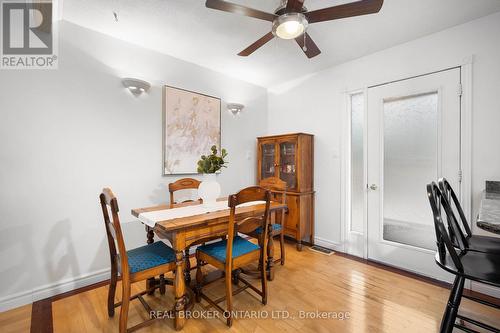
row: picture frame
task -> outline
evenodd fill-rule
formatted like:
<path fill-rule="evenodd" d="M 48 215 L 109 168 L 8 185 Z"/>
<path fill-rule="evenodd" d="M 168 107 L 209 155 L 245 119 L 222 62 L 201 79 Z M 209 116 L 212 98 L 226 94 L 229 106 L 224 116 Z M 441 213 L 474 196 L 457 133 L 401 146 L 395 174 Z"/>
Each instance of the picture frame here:
<path fill-rule="evenodd" d="M 210 147 L 216 145 L 220 150 L 221 144 L 221 98 L 180 88 L 164 85 L 162 92 L 163 108 L 162 127 L 163 131 L 162 140 L 162 176 L 197 174 L 197 162 L 202 154 L 210 154 Z"/>

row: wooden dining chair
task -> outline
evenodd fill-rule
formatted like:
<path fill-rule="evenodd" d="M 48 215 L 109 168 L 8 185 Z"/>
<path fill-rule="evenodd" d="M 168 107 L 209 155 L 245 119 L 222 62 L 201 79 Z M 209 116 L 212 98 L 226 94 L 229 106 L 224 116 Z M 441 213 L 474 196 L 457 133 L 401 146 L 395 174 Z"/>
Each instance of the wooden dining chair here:
<path fill-rule="evenodd" d="M 260 265 L 260 269 L 261 291 L 237 274 L 237 282 L 241 282 L 245 285 L 233 292 L 232 287 L 233 280 L 232 271 L 254 262 L 264 262 L 267 246 L 268 219 L 269 213 L 271 195 L 270 191 L 258 186 L 254 186 L 243 189 L 236 194 L 229 196 L 230 217 L 228 225 L 228 230 L 227 239 L 198 247 L 196 252 L 197 264 L 196 285 L 197 301 L 204 299 L 212 306 L 224 313 L 228 326 L 231 326 L 233 321 L 233 313 L 232 296 L 248 288 L 250 288 L 260 296 L 263 304 L 267 304 L 267 282 L 265 265 Z M 204 263 L 209 264 L 224 272 L 225 276 L 226 296 L 213 300 L 203 293 L 202 288 L 203 281 L 202 266 Z M 237 206 L 251 201 L 265 201 L 265 210 L 259 215 L 253 216 L 237 221 L 235 220 Z M 263 233 L 262 242 L 255 244 L 244 238 L 237 235 L 238 232 L 246 234 L 250 233 L 260 227 L 263 229 Z M 226 311 L 217 304 L 226 300 Z"/>
<path fill-rule="evenodd" d="M 136 282 L 144 280 L 176 270 L 175 257 L 175 253 L 172 248 L 160 241 L 127 251 L 125 246 L 119 218 L 119 210 L 117 200 L 110 188 L 104 188 L 100 196 L 100 200 L 108 243 L 111 262 L 111 274 L 107 305 L 108 309 L 108 315 L 113 318 L 116 307 L 121 306 L 119 325 L 119 332 L 122 333 L 134 331 L 151 324 L 155 321 L 163 318 L 153 318 L 127 329 L 127 324 L 129 305 L 131 300 L 138 299 L 142 304 L 149 314 L 152 310 L 142 296 L 158 288 L 164 288 L 164 285 L 156 286 L 155 285 L 135 295 L 131 296 L 131 285 Z M 122 286 L 122 301 L 118 303 L 114 303 L 116 287 L 119 275 L 121 276 Z"/>
<path fill-rule="evenodd" d="M 174 196 L 174 192 L 182 190 L 193 189 L 198 189 L 198 188 L 200 184 L 202 182 L 198 180 L 193 178 L 182 178 L 168 185 L 170 197 L 170 208 L 174 208 L 179 202 L 175 201 Z M 189 200 L 185 200 L 180 203 L 187 202 L 191 202 L 196 201 L 191 199 Z M 199 202 L 202 199 L 198 199 Z"/>
<path fill-rule="evenodd" d="M 267 263 L 270 276 L 270 280 L 272 280 L 271 264 L 279 261 L 283 266 L 285 262 L 285 251 L 284 234 L 286 215 L 287 210 L 284 208 L 277 212 L 273 212 L 273 216 L 270 217 L 275 220 L 270 225 L 270 229 L 268 233 L 268 252 L 267 254 L 268 258 Z M 276 177 L 267 177 L 269 178 L 262 179 L 259 184 L 262 187 L 271 191 L 271 201 L 279 202 L 285 204 L 286 204 L 286 195 L 287 183 L 284 181 Z M 275 260 L 274 259 L 274 245 L 273 238 L 276 236 L 280 236 L 280 258 Z M 262 229 L 258 228 L 256 231 L 258 235 L 262 233 Z"/>
<path fill-rule="evenodd" d="M 182 178 L 168 185 L 170 197 L 170 208 L 174 208 L 182 203 L 198 201 L 202 202 L 201 198 L 196 200 L 191 199 L 185 200 L 181 202 L 177 202 L 174 198 L 174 193 L 181 190 L 198 189 L 201 181 L 193 178 Z M 190 273 L 191 269 L 190 256 L 190 247 L 188 247 L 184 250 L 184 254 L 185 268 L 184 275 L 185 279 L 188 283 L 191 282 L 191 278 Z M 194 243 L 190 245 L 197 245 L 201 243 Z"/>

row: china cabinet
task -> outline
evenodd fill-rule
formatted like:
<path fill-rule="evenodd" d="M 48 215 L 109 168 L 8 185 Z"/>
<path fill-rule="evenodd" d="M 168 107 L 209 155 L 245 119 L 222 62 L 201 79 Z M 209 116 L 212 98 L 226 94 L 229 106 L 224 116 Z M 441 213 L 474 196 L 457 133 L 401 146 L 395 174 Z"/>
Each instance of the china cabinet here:
<path fill-rule="evenodd" d="M 313 245 L 314 237 L 314 197 L 313 174 L 314 168 L 313 163 L 314 157 L 313 153 L 314 143 L 314 136 L 309 134 L 301 133 L 293 133 L 295 134 L 276 135 L 257 138 L 258 142 L 258 162 L 257 183 L 266 178 L 271 177 L 278 177 L 287 183 L 287 199 L 288 213 L 286 214 L 285 229 L 285 234 L 297 241 L 297 249 L 301 250 L 303 240 Z"/>

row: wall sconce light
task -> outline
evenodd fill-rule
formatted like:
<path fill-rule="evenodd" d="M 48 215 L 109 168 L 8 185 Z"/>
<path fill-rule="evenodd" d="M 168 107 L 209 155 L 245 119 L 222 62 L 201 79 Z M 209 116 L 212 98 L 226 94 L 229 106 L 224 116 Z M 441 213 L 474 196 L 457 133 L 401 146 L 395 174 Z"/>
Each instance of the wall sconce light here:
<path fill-rule="evenodd" d="M 229 111 L 235 116 L 239 114 L 240 114 L 244 107 L 244 105 L 237 103 L 228 103 L 227 106 L 228 111 Z"/>
<path fill-rule="evenodd" d="M 131 78 L 123 78 L 121 83 L 135 95 L 137 96 L 145 92 L 148 92 L 151 86 L 151 84 L 150 83 L 139 79 Z"/>

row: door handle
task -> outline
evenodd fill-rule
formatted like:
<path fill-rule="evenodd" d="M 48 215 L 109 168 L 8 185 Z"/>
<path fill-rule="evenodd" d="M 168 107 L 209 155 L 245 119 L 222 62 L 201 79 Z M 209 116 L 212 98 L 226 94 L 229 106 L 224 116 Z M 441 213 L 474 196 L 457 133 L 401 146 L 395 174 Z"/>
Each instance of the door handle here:
<path fill-rule="evenodd" d="M 373 184 L 369 186 L 369 190 L 370 189 L 374 191 L 378 189 L 378 186 L 375 184 Z"/>

